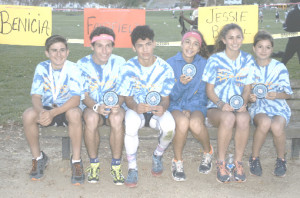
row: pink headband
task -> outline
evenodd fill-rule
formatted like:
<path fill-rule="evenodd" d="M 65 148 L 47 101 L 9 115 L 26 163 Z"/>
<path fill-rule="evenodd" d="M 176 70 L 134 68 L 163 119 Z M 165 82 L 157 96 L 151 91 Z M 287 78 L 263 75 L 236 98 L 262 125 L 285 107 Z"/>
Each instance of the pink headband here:
<path fill-rule="evenodd" d="M 93 43 L 98 40 L 112 40 L 110 41 L 114 42 L 114 40 L 113 36 L 106 34 L 101 34 L 98 36 L 93 37 L 92 41 L 90 42 Z"/>
<path fill-rule="evenodd" d="M 193 37 L 197 39 L 201 47 L 202 41 L 201 37 L 198 33 L 194 32 L 188 32 L 186 33 L 185 33 L 182 39 L 182 43 L 186 38 L 191 37 Z"/>

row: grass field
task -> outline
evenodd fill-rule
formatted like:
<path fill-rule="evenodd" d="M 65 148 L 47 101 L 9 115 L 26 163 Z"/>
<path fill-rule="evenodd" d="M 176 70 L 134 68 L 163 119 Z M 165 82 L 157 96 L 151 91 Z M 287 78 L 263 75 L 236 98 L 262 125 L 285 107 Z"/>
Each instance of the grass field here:
<path fill-rule="evenodd" d="M 4 125 L 9 122 L 21 123 L 21 116 L 23 111 L 31 105 L 30 89 L 35 68 L 38 63 L 45 60 L 44 47 L 20 46 L 0 45 L 0 125 Z M 181 28 L 177 27 L 178 23 L 178 18 L 172 18 L 172 13 L 168 11 L 152 11 L 146 13 L 146 24 L 151 26 L 154 30 L 156 35 L 155 38 L 158 41 L 178 41 L 181 37 L 180 33 Z M 76 38 L 83 39 L 83 13 L 76 13 L 72 15 L 61 12 L 53 12 L 53 34 L 59 34 L 72 39 Z M 259 25 L 259 29 L 264 29 L 273 34 L 284 32 L 281 23 L 275 23 L 275 10 L 264 10 L 264 22 Z M 80 44 L 69 44 L 70 51 L 69 60 L 76 62 L 79 59 L 91 53 L 90 48 L 85 48 Z M 163 58 L 166 59 L 176 54 L 180 49 L 179 47 L 157 47 L 154 53 Z M 287 66 L 290 73 L 290 77 L 298 80 L 300 76 L 298 59 L 295 55 L 289 62 Z M 114 53 L 123 56 L 126 60 L 135 55 L 131 49 L 114 49 Z M 284 51 L 288 39 L 276 39 L 274 52 L 280 51 Z M 243 46 L 243 50 L 252 53 L 252 45 L 248 44 Z M 283 19 L 284 13 L 280 12 L 281 19 Z M 191 11 L 185 11 L 187 17 Z M 178 17 L 179 12 L 175 13 Z"/>

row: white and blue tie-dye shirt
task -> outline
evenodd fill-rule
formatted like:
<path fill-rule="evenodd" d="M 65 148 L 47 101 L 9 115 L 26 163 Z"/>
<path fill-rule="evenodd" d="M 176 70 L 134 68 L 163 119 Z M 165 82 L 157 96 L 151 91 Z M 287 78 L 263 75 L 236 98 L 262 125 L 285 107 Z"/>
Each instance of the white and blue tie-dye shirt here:
<path fill-rule="evenodd" d="M 267 86 L 269 92 L 275 92 L 279 93 L 284 92 L 289 95 L 293 94 L 290 84 L 288 71 L 284 64 L 274 59 L 272 59 L 268 66 L 262 67 L 255 65 L 254 73 L 255 81 L 253 85 L 261 83 Z M 286 124 L 288 124 L 291 115 L 291 111 L 285 99 L 281 99 L 269 100 L 264 98 L 262 99 L 257 99 L 256 102 L 251 104 L 249 111 L 251 118 L 253 119 L 255 115 L 260 113 L 264 113 L 271 117 L 278 115 L 283 116 L 286 120 Z"/>
<path fill-rule="evenodd" d="M 167 62 L 160 58 L 156 56 L 156 60 L 152 66 L 146 67 L 140 65 L 139 61 L 137 56 L 127 61 L 127 62 L 122 69 L 121 76 L 122 77 L 121 82 L 121 95 L 126 96 L 133 96 L 135 101 L 139 104 L 140 103 L 146 103 L 145 100 L 146 95 L 151 91 L 155 91 L 159 93 L 163 98 L 169 95 L 173 87 L 175 82 L 173 69 Z"/>
<path fill-rule="evenodd" d="M 206 82 L 214 85 L 214 90 L 219 99 L 225 102 L 225 103 L 229 103 L 230 98 L 235 95 L 242 95 L 243 91 L 245 85 L 253 84 L 253 73 L 254 61 L 252 55 L 242 51 L 240 53 L 236 60 L 232 60 L 226 56 L 225 50 L 223 51 L 212 55 L 208 60 L 203 73 L 202 80 Z M 209 99 L 207 108 L 216 108 L 217 106 Z"/>
<path fill-rule="evenodd" d="M 64 75 L 60 76 L 62 69 L 55 70 L 51 67 L 50 60 L 48 60 L 38 64 L 35 70 L 31 91 L 31 95 L 36 94 L 42 96 L 42 102 L 43 106 L 49 106 L 51 107 L 54 103 L 58 106 L 62 106 L 66 102 L 73 96 L 82 96 L 82 76 L 80 70 L 76 67 L 75 63 L 71 62 L 67 60 L 66 61 L 63 67 L 63 71 Z M 51 69 L 54 81 L 54 88 L 55 90 L 60 78 L 62 78 L 61 88 L 58 93 L 57 97 L 55 101 L 53 99 L 53 91 L 51 88 L 51 82 L 52 80 L 49 72 L 49 68 Z"/>
<path fill-rule="evenodd" d="M 84 87 L 84 91 L 87 92 L 92 99 L 99 104 L 103 104 L 103 95 L 108 91 L 114 91 L 118 94 L 120 94 L 119 90 L 119 86 L 120 68 L 124 65 L 126 61 L 123 57 L 112 54 L 105 65 L 99 65 L 94 62 L 91 55 L 84 57 L 77 62 L 77 66 L 79 67 L 82 72 L 85 79 Z"/>

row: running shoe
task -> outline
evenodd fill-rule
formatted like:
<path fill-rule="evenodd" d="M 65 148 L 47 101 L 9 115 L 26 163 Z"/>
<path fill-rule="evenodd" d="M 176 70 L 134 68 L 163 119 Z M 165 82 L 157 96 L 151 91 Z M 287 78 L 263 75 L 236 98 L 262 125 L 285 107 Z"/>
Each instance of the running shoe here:
<path fill-rule="evenodd" d="M 124 176 L 122 174 L 121 165 L 114 165 L 112 166 L 111 167 L 111 176 L 112 174 L 114 184 L 119 185 L 123 185 L 124 183 Z"/>
<path fill-rule="evenodd" d="M 226 165 L 224 161 L 217 161 L 217 181 L 221 182 L 222 183 L 226 183 L 230 182 L 230 180 L 231 176 L 229 171 L 227 170 Z"/>
<path fill-rule="evenodd" d="M 259 157 L 254 158 L 253 156 L 252 158 L 252 154 L 249 159 L 249 163 L 250 173 L 252 175 L 261 176 L 262 174 L 262 169 Z"/>
<path fill-rule="evenodd" d="M 185 181 L 186 179 L 186 178 L 183 167 L 183 161 L 179 160 L 176 163 L 173 158 L 172 163 L 171 169 L 172 173 L 172 176 L 175 181 Z"/>
<path fill-rule="evenodd" d="M 125 181 L 125 185 L 129 187 L 135 187 L 137 186 L 138 178 L 138 171 L 135 169 L 129 169 L 128 171 L 128 175 L 126 180 Z"/>
<path fill-rule="evenodd" d="M 277 158 L 276 160 L 275 169 L 273 174 L 276 176 L 280 177 L 284 177 L 286 174 L 287 167 L 286 162 L 286 160 L 285 159 Z"/>
<path fill-rule="evenodd" d="M 162 174 L 163 170 L 162 156 L 157 156 L 153 154 L 152 159 L 152 171 L 151 171 L 153 176 L 160 176 Z"/>
<path fill-rule="evenodd" d="M 32 170 L 31 170 L 29 175 L 32 181 L 33 180 L 40 180 L 44 175 L 44 171 L 47 166 L 49 162 L 49 159 L 47 155 L 42 151 L 41 153 L 42 153 L 43 158 L 38 160 L 34 159 L 32 159 Z"/>
<path fill-rule="evenodd" d="M 100 171 L 100 164 L 99 162 L 97 163 L 90 163 L 90 166 L 88 167 L 86 172 L 88 172 L 88 182 L 91 183 L 98 183 L 99 179 Z"/>
<path fill-rule="evenodd" d="M 213 155 L 214 153 L 212 145 L 211 147 L 210 145 L 211 149 L 209 153 L 205 153 L 205 151 L 203 154 L 201 163 L 198 170 L 199 170 L 200 173 L 204 174 L 208 174 L 212 169 L 212 161 Z"/>
<path fill-rule="evenodd" d="M 233 173 L 234 179 L 237 182 L 244 182 L 246 181 L 246 177 L 243 166 L 243 163 L 238 161 L 236 161 L 234 162 L 235 166 Z"/>

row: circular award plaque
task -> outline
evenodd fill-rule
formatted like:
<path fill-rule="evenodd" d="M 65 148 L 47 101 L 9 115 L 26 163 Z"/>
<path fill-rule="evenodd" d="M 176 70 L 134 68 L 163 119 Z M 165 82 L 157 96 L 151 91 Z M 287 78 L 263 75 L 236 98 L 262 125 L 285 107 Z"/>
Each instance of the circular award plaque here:
<path fill-rule="evenodd" d="M 258 98 L 260 99 L 265 98 L 266 94 L 267 94 L 268 90 L 267 86 L 263 84 L 256 84 L 253 89 L 253 92 L 257 97 Z"/>
<path fill-rule="evenodd" d="M 159 93 L 155 91 L 153 91 L 149 92 L 146 96 L 146 103 L 152 106 L 154 106 L 158 105 L 161 101 L 161 97 Z"/>
<path fill-rule="evenodd" d="M 114 105 L 118 104 L 119 98 L 118 100 L 118 95 L 114 92 L 113 91 L 109 91 L 105 93 L 103 97 L 103 101 L 106 106 L 116 106 Z"/>
<path fill-rule="evenodd" d="M 244 100 L 243 100 L 242 96 L 238 95 L 235 95 L 231 97 L 229 101 L 230 106 L 234 108 L 236 110 L 240 109 L 243 105 L 244 104 Z"/>
<path fill-rule="evenodd" d="M 197 71 L 196 67 L 192 64 L 186 64 L 182 69 L 182 74 L 183 74 L 188 77 L 194 77 Z"/>

